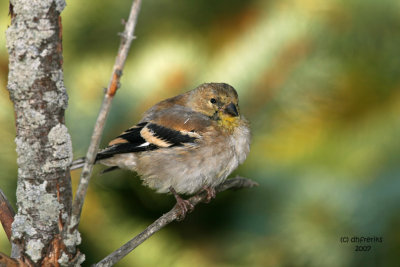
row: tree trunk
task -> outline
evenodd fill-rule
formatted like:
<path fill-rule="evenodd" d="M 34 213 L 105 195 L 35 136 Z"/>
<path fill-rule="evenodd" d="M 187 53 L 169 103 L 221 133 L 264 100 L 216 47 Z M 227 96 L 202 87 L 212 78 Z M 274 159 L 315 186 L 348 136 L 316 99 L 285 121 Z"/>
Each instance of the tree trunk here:
<path fill-rule="evenodd" d="M 18 210 L 12 225 L 12 256 L 23 262 L 39 266 L 77 265 L 84 259 L 83 255 L 76 257 L 78 253 L 76 247 L 80 242 L 79 232 L 75 230 L 71 233 L 67 233 L 64 229 L 69 220 L 71 212 L 72 195 L 69 171 L 69 165 L 72 159 L 72 148 L 70 136 L 64 122 L 64 113 L 67 106 L 68 98 L 63 82 L 62 57 L 61 12 L 65 6 L 65 0 L 10 0 L 11 25 L 6 33 L 9 56 L 9 65 L 8 88 L 11 100 L 14 104 L 16 124 L 16 148 L 18 156 L 17 206 Z"/>

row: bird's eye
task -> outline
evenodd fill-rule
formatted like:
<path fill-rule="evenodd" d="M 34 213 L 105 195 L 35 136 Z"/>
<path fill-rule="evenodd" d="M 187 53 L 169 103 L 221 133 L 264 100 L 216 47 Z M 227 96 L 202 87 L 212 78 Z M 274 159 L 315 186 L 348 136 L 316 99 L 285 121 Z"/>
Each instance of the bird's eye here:
<path fill-rule="evenodd" d="M 215 98 L 211 98 L 210 101 L 212 104 L 218 103 L 217 102 Z"/>

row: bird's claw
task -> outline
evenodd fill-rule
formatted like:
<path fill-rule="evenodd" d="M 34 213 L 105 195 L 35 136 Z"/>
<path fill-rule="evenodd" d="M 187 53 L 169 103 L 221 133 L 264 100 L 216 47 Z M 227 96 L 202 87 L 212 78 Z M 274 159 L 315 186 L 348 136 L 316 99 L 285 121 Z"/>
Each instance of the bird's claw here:
<path fill-rule="evenodd" d="M 179 198 L 175 199 L 177 200 L 177 204 L 175 204 L 179 207 L 180 211 L 179 217 L 178 219 L 179 221 L 183 220 L 186 216 L 186 214 L 192 212 L 194 209 L 194 205 L 189 202 L 191 201 L 183 199 L 179 197 Z"/>
<path fill-rule="evenodd" d="M 175 188 L 170 187 L 170 191 L 174 196 L 176 200 L 176 206 L 178 206 L 180 211 L 180 213 L 178 217 L 178 221 L 180 221 L 184 219 L 187 213 L 189 213 L 193 211 L 194 209 L 194 205 L 188 200 L 186 200 L 180 197 L 174 189 Z"/>
<path fill-rule="evenodd" d="M 208 186 L 204 186 L 203 189 L 203 191 L 207 192 L 206 201 L 204 202 L 208 203 L 213 199 L 216 197 L 216 193 L 215 188 Z"/>

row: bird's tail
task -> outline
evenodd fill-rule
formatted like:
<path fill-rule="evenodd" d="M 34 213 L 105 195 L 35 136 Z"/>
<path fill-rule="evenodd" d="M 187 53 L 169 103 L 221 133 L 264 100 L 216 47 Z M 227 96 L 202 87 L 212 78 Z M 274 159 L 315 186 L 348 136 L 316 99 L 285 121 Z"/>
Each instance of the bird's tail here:
<path fill-rule="evenodd" d="M 70 170 L 74 170 L 77 169 L 82 168 L 85 163 L 86 158 L 84 157 L 80 157 L 82 158 L 79 158 L 75 160 L 71 163 Z"/>
<path fill-rule="evenodd" d="M 73 170 L 81 168 L 84 166 L 86 158 L 84 156 L 73 161 L 70 166 L 70 170 Z M 101 175 L 108 172 L 118 169 L 120 168 L 117 166 L 112 166 L 100 172 Z"/>

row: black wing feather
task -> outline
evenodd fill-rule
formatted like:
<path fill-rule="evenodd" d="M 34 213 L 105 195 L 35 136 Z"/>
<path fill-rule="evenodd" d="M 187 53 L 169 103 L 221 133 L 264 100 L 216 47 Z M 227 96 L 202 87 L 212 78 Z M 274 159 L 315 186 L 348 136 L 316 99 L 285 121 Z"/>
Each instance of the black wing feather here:
<path fill-rule="evenodd" d="M 130 143 L 132 144 L 136 144 L 140 145 L 146 142 L 142 137 L 140 133 L 141 130 L 146 126 L 147 122 L 143 122 L 145 123 L 141 123 L 127 130 L 122 134 L 119 136 L 118 137 L 126 140 Z"/>
<path fill-rule="evenodd" d="M 120 143 L 122 144 L 117 144 L 113 145 L 98 153 L 96 157 L 96 161 L 99 160 L 109 158 L 116 154 L 121 154 L 135 152 L 141 152 L 145 151 L 154 150 L 158 148 L 158 146 L 150 144 L 151 145 L 141 147 L 136 144 L 124 143 Z"/>
<path fill-rule="evenodd" d="M 193 143 L 196 139 L 196 137 L 193 137 L 186 134 L 184 134 L 179 131 L 168 128 L 152 123 L 149 123 L 146 127 L 152 131 L 156 137 L 161 139 L 171 144 L 171 146 L 181 146 L 185 143 Z"/>
<path fill-rule="evenodd" d="M 96 161 L 112 157 L 113 155 L 118 154 L 134 152 L 138 152 L 150 150 L 154 150 L 158 147 L 153 145 L 145 146 L 139 146 L 147 142 L 141 135 L 140 132 L 148 122 L 144 122 L 139 124 L 127 130 L 116 138 L 121 138 L 129 142 L 124 143 L 120 143 L 112 145 L 103 150 L 98 153 L 96 157 Z"/>
<path fill-rule="evenodd" d="M 143 122 L 127 130 L 116 138 L 122 138 L 128 142 L 119 143 L 112 145 L 108 147 L 104 150 L 98 153 L 96 157 L 96 161 L 112 157 L 113 155 L 127 153 L 136 152 L 140 152 L 154 150 L 160 148 L 160 147 L 154 144 L 142 145 L 147 143 L 147 140 L 144 139 L 141 134 L 141 130 L 146 127 L 152 132 L 153 136 L 162 140 L 172 145 L 169 146 L 182 146 L 186 143 L 193 143 L 197 138 L 183 133 L 179 131 L 168 128 L 157 124 L 151 123 Z"/>

